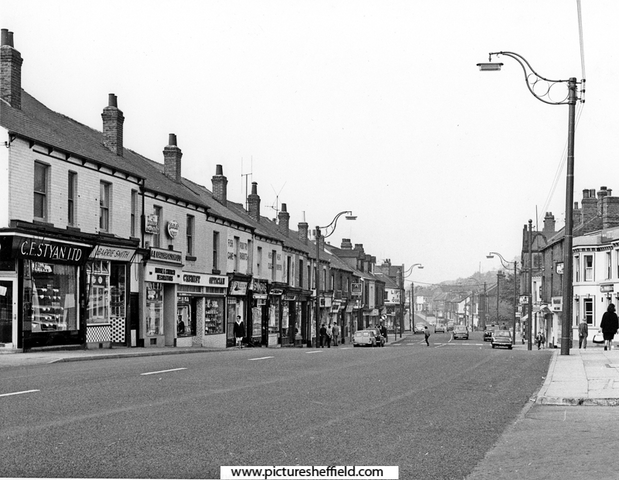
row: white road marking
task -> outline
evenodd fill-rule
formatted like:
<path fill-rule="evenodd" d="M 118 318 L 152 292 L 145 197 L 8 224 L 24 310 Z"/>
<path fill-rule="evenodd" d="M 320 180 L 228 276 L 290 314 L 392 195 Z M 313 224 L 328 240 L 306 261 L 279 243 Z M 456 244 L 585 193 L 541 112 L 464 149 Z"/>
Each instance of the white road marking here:
<path fill-rule="evenodd" d="M 160 371 L 141 373 L 142 376 L 159 374 L 161 373 L 165 373 L 183 370 L 184 370 L 188 369 L 186 368 L 182 367 L 184 368 L 179 368 L 166 370 Z"/>
<path fill-rule="evenodd" d="M 259 360 L 270 359 L 275 357 L 272 356 L 267 356 L 263 357 L 249 358 L 248 360 L 252 361 Z"/>
<path fill-rule="evenodd" d="M 304 353 L 308 354 L 321 353 L 322 353 L 322 350 L 316 350 L 312 351 L 308 351 Z"/>
<path fill-rule="evenodd" d="M 3 397 L 17 395 L 29 393 L 39 392 L 41 390 L 27 390 L 29 391 L 11 392 L 13 393 L 0 394 L 0 397 Z"/>

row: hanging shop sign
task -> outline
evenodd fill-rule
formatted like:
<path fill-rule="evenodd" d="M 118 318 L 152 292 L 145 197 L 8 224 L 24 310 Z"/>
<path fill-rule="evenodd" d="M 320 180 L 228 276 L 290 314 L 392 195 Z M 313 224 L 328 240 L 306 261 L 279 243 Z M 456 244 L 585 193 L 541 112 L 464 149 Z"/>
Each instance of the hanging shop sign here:
<path fill-rule="evenodd" d="M 354 296 L 361 296 L 362 294 L 362 284 L 360 283 L 352 283 L 351 286 L 351 295 Z"/>
<path fill-rule="evenodd" d="M 614 284 L 604 284 L 600 285 L 600 292 L 605 293 L 614 292 Z"/>
<path fill-rule="evenodd" d="M 176 220 L 172 220 L 167 223 L 167 232 L 170 238 L 175 239 L 179 232 L 179 224 Z"/>
<path fill-rule="evenodd" d="M 159 233 L 159 219 L 158 215 L 152 214 L 148 214 L 150 215 L 146 215 L 145 230 L 146 233 L 155 234 Z"/>
<path fill-rule="evenodd" d="M 247 291 L 248 282 L 244 281 L 232 281 L 230 284 L 230 288 L 229 295 L 234 296 L 242 296 L 246 295 Z"/>

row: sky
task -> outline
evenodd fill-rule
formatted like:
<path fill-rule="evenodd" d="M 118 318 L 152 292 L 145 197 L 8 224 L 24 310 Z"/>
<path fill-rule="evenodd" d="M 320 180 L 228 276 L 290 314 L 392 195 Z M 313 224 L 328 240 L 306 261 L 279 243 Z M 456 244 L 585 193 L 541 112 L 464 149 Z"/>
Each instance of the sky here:
<path fill-rule="evenodd" d="M 574 200 L 580 203 L 583 189 L 611 188 L 619 195 L 618 96 L 613 89 L 619 76 L 619 3 L 615 0 L 433 0 L 388 1 L 139 0 L 71 1 L 0 0 L 0 27 L 14 32 L 14 46 L 23 55 L 22 88 L 50 108 L 101 131 L 101 113 L 113 92 L 124 115 L 124 146 L 162 164 L 169 133 L 175 133 L 183 153 L 182 175 L 209 188 L 218 163 L 228 179 L 228 198 L 243 204 L 250 182 L 256 182 L 263 215 L 273 218 L 285 202 L 292 227 L 305 220 L 311 227 L 328 225 L 340 211 L 351 210 L 357 221 L 340 220 L 328 241 L 339 247 L 342 237 L 363 245 L 366 253 L 406 268 L 419 263 L 407 280 L 420 284 L 433 284 L 501 268 L 499 260 L 485 257 L 492 250 L 511 260 L 520 256 L 523 229 L 530 218 L 541 230 L 546 211 L 554 214 L 559 229 L 564 223 L 566 188 L 565 152 L 568 132 L 568 106 L 543 104 L 529 93 L 520 64 L 505 55 L 497 60 L 505 63 L 501 72 L 480 72 L 475 64 L 488 61 L 488 52 L 511 51 L 524 56 L 538 74 L 550 79 L 586 78 L 586 103 L 577 105 Z"/>

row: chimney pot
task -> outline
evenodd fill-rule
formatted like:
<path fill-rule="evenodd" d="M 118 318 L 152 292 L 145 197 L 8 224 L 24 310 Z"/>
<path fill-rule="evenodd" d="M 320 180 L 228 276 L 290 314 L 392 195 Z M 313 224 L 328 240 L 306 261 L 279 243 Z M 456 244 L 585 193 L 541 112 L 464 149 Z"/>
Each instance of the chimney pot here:
<path fill-rule="evenodd" d="M 8 31 L 8 29 L 2 29 L 0 36 L 1 49 L 0 60 L 0 98 L 7 102 L 10 106 L 17 109 L 21 109 L 21 69 L 23 62 L 21 55 L 18 51 L 13 48 L 13 32 Z"/>
<path fill-rule="evenodd" d="M 108 96 L 108 106 L 104 108 L 102 113 L 103 127 L 103 145 L 118 156 L 123 156 L 124 151 L 123 144 L 123 130 L 124 116 L 121 110 L 117 109 L 117 98 L 115 94 L 111 93 Z"/>
<path fill-rule="evenodd" d="M 213 197 L 219 202 L 225 206 L 227 205 L 227 178 L 223 174 L 223 168 L 221 164 L 217 164 L 216 167 L 216 174 L 211 178 L 212 183 L 212 187 Z"/>
<path fill-rule="evenodd" d="M 177 146 L 177 141 L 176 134 L 170 133 L 169 136 L 169 143 L 167 143 L 171 146 Z"/>
<path fill-rule="evenodd" d="M 8 29 L 1 29 L 0 42 L 0 46 L 8 45 Z"/>
<path fill-rule="evenodd" d="M 172 133 L 169 136 L 169 144 L 163 149 L 164 161 L 164 174 L 176 182 L 181 182 L 182 177 L 181 174 L 181 167 L 182 151 L 177 145 L 176 135 Z"/>
<path fill-rule="evenodd" d="M 247 200 L 248 208 L 248 212 L 251 218 L 258 222 L 260 221 L 260 198 L 257 192 L 257 182 L 252 182 L 251 194 L 248 195 Z"/>

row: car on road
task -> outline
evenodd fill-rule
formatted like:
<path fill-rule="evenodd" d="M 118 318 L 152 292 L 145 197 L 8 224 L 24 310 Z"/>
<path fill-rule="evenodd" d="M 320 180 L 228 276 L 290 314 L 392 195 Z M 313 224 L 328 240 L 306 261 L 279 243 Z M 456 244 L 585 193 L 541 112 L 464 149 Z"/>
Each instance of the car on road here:
<path fill-rule="evenodd" d="M 493 333 L 491 343 L 493 348 L 498 347 L 506 347 L 512 350 L 512 340 L 511 333 L 507 330 L 495 330 Z"/>
<path fill-rule="evenodd" d="M 422 323 L 416 323 L 414 327 L 414 334 L 419 334 L 417 333 L 423 334 L 425 330 L 426 324 Z"/>
<path fill-rule="evenodd" d="M 468 340 L 469 338 L 469 333 L 467 328 L 463 325 L 455 325 L 453 329 L 453 338 L 454 340 L 460 338 L 462 338 Z"/>
<path fill-rule="evenodd" d="M 443 324 L 436 324 L 434 329 L 435 333 L 440 333 L 438 332 L 445 333 L 446 333 L 447 330 L 445 325 Z"/>
<path fill-rule="evenodd" d="M 355 332 L 353 336 L 352 342 L 354 347 L 364 346 L 368 346 L 373 347 L 377 345 L 377 339 L 374 330 L 360 330 Z"/>
<path fill-rule="evenodd" d="M 490 329 L 485 329 L 484 331 L 484 335 L 483 340 L 486 341 L 491 341 L 492 339 L 493 334 L 494 330 Z"/>
<path fill-rule="evenodd" d="M 447 331 L 453 331 L 455 325 L 453 321 L 448 321 L 447 326 Z"/>
<path fill-rule="evenodd" d="M 384 347 L 386 341 L 385 337 L 383 337 L 380 331 L 380 329 L 376 328 L 372 328 L 367 330 L 374 332 L 374 335 L 376 339 L 376 346 Z"/>

